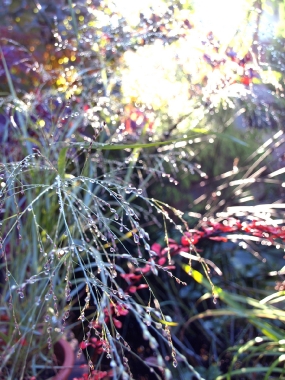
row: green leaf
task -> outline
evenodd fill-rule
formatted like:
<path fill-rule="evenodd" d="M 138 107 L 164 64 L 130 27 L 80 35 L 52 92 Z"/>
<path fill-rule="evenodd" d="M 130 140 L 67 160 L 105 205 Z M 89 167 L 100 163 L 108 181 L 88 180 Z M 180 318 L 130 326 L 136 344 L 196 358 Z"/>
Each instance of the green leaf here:
<path fill-rule="evenodd" d="M 269 368 L 270 367 L 250 367 L 246 368 L 242 368 L 237 370 L 232 371 L 230 375 L 232 376 L 239 375 L 245 376 L 250 374 L 257 373 L 262 373 L 266 372 Z M 221 380 L 226 379 L 228 375 L 226 374 L 219 376 L 215 379 L 217 380 Z M 275 372 L 280 373 L 284 373 L 284 369 L 280 368 L 275 368 Z"/>
<path fill-rule="evenodd" d="M 22 141 L 28 141 L 34 144 L 35 145 L 36 145 L 40 147 L 42 147 L 42 145 L 40 141 L 34 138 L 30 137 L 24 137 L 26 138 L 22 138 Z"/>
<path fill-rule="evenodd" d="M 7 79 L 10 92 L 14 99 L 16 99 L 18 98 L 13 84 L 12 80 L 7 64 L 2 50 L 0 46 L 0 54 L 4 69 L 5 73 Z"/>
<path fill-rule="evenodd" d="M 60 151 L 58 161 L 58 171 L 60 176 L 63 177 L 64 177 L 65 173 L 66 159 L 66 155 L 68 148 L 67 146 Z"/>
<path fill-rule="evenodd" d="M 281 340 L 283 337 L 283 333 L 282 329 L 277 327 L 266 321 L 266 319 L 284 321 L 285 319 L 285 314 L 283 310 L 274 307 L 270 305 L 263 304 L 253 298 L 231 293 L 226 291 L 215 285 L 215 292 L 218 296 L 220 300 L 224 302 L 228 307 L 228 309 L 223 311 L 225 315 L 236 315 L 236 317 L 246 318 L 249 322 L 257 328 L 266 336 L 275 341 Z M 187 273 L 191 272 L 191 276 L 195 281 L 204 286 L 210 291 L 212 292 L 212 286 L 203 275 L 186 264 L 182 264 L 183 270 Z M 208 312 L 197 315 L 195 317 L 190 319 L 192 320 L 202 317 L 209 316 L 209 313 L 213 315 L 213 311 Z"/>
<path fill-rule="evenodd" d="M 2 340 L 7 344 L 9 341 L 10 337 L 6 334 L 5 334 L 0 331 L 0 339 Z"/>

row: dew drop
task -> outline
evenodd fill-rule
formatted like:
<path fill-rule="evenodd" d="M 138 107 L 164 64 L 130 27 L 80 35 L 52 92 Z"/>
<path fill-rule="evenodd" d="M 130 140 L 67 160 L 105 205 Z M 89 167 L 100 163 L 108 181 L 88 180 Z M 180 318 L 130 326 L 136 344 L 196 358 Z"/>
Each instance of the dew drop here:
<path fill-rule="evenodd" d="M 149 234 L 145 231 L 144 232 L 145 238 L 148 240 L 150 240 Z"/>
<path fill-rule="evenodd" d="M 48 301 L 50 299 L 50 295 L 48 294 L 45 295 L 45 300 Z"/>
<path fill-rule="evenodd" d="M 125 366 L 128 362 L 128 358 L 124 356 L 123 358 L 123 362 Z"/>
<path fill-rule="evenodd" d="M 82 353 L 82 349 L 79 349 L 77 354 L 77 358 L 80 358 Z"/>
<path fill-rule="evenodd" d="M 150 245 L 147 243 L 145 243 L 145 249 L 148 251 L 150 251 Z"/>
<path fill-rule="evenodd" d="M 132 208 L 128 208 L 128 215 L 133 216 L 135 215 L 135 213 L 133 209 Z"/>
<path fill-rule="evenodd" d="M 137 245 L 139 242 L 139 236 L 138 235 L 134 233 L 133 235 L 134 241 Z"/>
<path fill-rule="evenodd" d="M 52 344 L 50 336 L 47 340 L 48 345 L 48 349 L 51 349 Z"/>

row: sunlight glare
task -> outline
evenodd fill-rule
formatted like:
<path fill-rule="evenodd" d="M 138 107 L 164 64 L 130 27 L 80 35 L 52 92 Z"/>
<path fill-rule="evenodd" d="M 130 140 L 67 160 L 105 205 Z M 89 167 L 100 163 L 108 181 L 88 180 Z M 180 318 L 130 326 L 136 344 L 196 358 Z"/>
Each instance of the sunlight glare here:
<path fill-rule="evenodd" d="M 160 0 L 146 0 L 142 1 L 128 0 L 113 0 L 114 3 L 121 13 L 126 19 L 129 24 L 134 25 L 138 25 L 140 21 L 139 15 L 141 11 L 143 13 L 147 16 L 149 16 L 152 14 L 151 7 L 153 11 L 158 13 L 167 11 L 168 6 L 164 1 Z"/>
<path fill-rule="evenodd" d="M 199 25 L 203 29 L 205 33 L 212 31 L 216 37 L 220 39 L 221 43 L 229 43 L 245 18 L 248 3 L 244 0 L 194 0 L 194 22 L 198 28 Z"/>

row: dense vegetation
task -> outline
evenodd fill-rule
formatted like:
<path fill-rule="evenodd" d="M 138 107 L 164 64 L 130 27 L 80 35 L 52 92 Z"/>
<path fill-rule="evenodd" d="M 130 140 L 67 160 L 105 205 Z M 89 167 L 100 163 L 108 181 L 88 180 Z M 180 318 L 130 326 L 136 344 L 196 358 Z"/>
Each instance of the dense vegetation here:
<path fill-rule="evenodd" d="M 284 160 L 284 62 L 282 22 L 273 35 L 262 36 L 262 23 L 266 13 L 279 14 L 282 21 L 283 2 L 247 1 L 243 24 L 230 42 L 221 41 L 211 29 L 205 32 L 194 23 L 195 4 L 190 1 L 158 1 L 128 19 L 116 1 L 78 0 L 39 1 L 5 0 L 0 13 L 0 246 L 1 250 L 0 379 L 45 379 L 54 375 L 53 345 L 63 334 L 67 340 L 74 336 L 79 342 L 77 354 L 86 356 L 86 374 L 81 378 L 100 379 L 271 379 L 284 377 L 284 285 L 285 197 Z"/>

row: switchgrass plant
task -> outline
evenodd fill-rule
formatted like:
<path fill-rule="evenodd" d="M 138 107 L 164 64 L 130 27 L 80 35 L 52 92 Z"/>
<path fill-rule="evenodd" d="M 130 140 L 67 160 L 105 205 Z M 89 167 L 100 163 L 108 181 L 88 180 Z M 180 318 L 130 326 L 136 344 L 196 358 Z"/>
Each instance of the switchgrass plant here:
<path fill-rule="evenodd" d="M 179 212 L 161 203 L 147 197 L 147 187 L 151 179 L 158 176 L 167 177 L 170 183 L 175 181 L 164 169 L 165 157 L 171 157 L 173 148 L 181 139 L 149 143 L 142 138 L 142 142 L 123 144 L 121 130 L 100 121 L 98 114 L 98 105 L 94 107 L 85 104 L 83 112 L 76 96 L 67 100 L 51 91 L 26 94 L 19 99 L 3 53 L 1 57 L 11 96 L 2 99 L 1 105 L 4 118 L 12 121 L 13 129 L 4 128 L 2 139 L 1 174 L 1 256 L 4 281 L 1 294 L 4 306 L 2 312 L 3 325 L 1 363 L 3 378 L 20 379 L 32 376 L 38 377 L 43 368 L 54 368 L 52 357 L 53 344 L 66 330 L 66 326 L 75 323 L 69 318 L 70 312 L 80 311 L 76 323 L 81 325 L 79 356 L 84 349 L 90 372 L 108 367 L 114 378 L 132 378 L 132 374 L 128 362 L 129 352 L 133 350 L 120 331 L 122 324 L 117 318 L 128 314 L 135 319 L 143 341 L 147 342 L 154 359 L 148 362 L 136 353 L 132 352 L 149 369 L 153 362 L 153 377 L 171 378 L 171 370 L 164 367 L 164 358 L 159 350 L 165 343 L 164 355 L 177 368 L 177 352 L 172 341 L 170 329 L 172 322 L 165 316 L 153 289 L 149 286 L 146 275 L 150 271 L 157 277 L 160 271 L 165 271 L 171 278 L 171 256 L 162 264 L 157 261 L 145 226 L 157 224 L 163 228 L 167 242 L 166 220 L 182 234 L 183 230 L 170 215 L 179 216 Z M 127 274 L 135 274 L 141 277 L 141 284 L 134 289 Z M 149 293 L 147 302 L 137 296 L 136 290 L 147 289 Z M 180 163 L 192 171 L 201 171 L 184 158 Z M 153 151 L 140 160 L 144 147 Z M 166 146 L 167 153 L 156 151 L 157 146 Z M 192 368 L 181 355 L 181 359 L 191 372 Z M 103 352 L 107 365 L 97 354 Z M 43 353 L 35 353 L 38 347 L 43 347 Z M 101 97 L 102 105 L 108 103 L 105 97 Z"/>
<path fill-rule="evenodd" d="M 93 127 L 81 129 L 81 121 L 90 122 L 91 113 L 78 115 L 74 97 L 69 101 L 48 93 L 46 98 L 42 95 L 40 105 L 35 95 L 20 101 L 13 97 L 5 100 L 17 127 L 2 137 L 3 150 L 1 166 L 1 224 L 2 271 L 5 281 L 1 292 L 2 304 L 3 348 L 1 366 L 3 377 L 13 379 L 37 376 L 43 367 L 53 367 L 51 360 L 53 343 L 72 326 L 81 331 L 79 355 L 84 351 L 87 357 L 90 373 L 96 377 L 106 373 L 115 378 L 131 378 L 136 376 L 132 359 L 140 361 L 154 378 L 201 377 L 189 363 L 196 367 L 206 364 L 190 345 L 182 340 L 187 334 L 179 331 L 179 324 L 187 318 L 186 327 L 199 320 L 206 338 L 212 340 L 213 357 L 217 360 L 224 345 L 220 337 L 221 327 L 202 322 L 204 317 L 226 316 L 247 318 L 249 323 L 275 341 L 282 340 L 280 326 L 276 326 L 276 320 L 282 320 L 284 313 L 266 305 L 260 306 L 259 300 L 221 290 L 229 285 L 218 286 L 215 275 L 227 272 L 223 260 L 216 267 L 211 256 L 202 257 L 195 247 L 196 241 L 205 237 L 225 243 L 233 239 L 244 243 L 240 247 L 254 253 L 259 251 L 254 242 L 270 242 L 271 230 L 252 229 L 246 231 L 246 240 L 238 233 L 257 218 L 261 226 L 272 224 L 269 214 L 276 217 L 277 226 L 283 223 L 277 218 L 280 207 L 270 203 L 276 197 L 271 186 L 282 188 L 282 180 L 273 179 L 280 174 L 275 162 L 263 161 L 283 145 L 283 134 L 279 132 L 266 142 L 242 165 L 234 160 L 232 170 L 210 180 L 200 166 L 188 160 L 194 157 L 193 146 L 218 138 L 218 134 L 198 134 L 194 132 L 169 141 L 147 142 L 148 135 L 142 134 L 138 142 L 123 141 L 118 130 L 96 120 Z M 183 214 L 165 203 L 148 196 L 150 184 L 160 179 L 177 186 L 176 176 L 180 169 L 185 173 L 197 173 L 201 178 L 201 189 L 210 189 L 193 202 L 196 207 L 203 203 L 206 213 L 195 214 L 194 208 L 189 213 L 190 218 L 199 217 L 193 231 L 182 218 Z M 218 297 L 228 305 L 228 309 L 218 309 L 199 314 L 199 308 L 192 306 L 191 313 L 180 300 L 180 290 L 194 279 L 201 285 L 200 292 L 203 302 Z M 132 321 L 135 331 L 149 351 L 141 355 L 126 335 L 126 320 Z M 223 229 L 218 229 L 222 221 L 240 217 L 244 223 L 233 237 Z M 159 229 L 166 248 L 163 254 L 154 247 L 147 233 Z M 177 236 L 183 236 L 184 248 L 174 255 L 170 232 L 172 228 Z M 258 208 L 255 203 L 260 193 L 260 184 L 264 184 L 263 200 L 268 202 Z M 272 362 L 266 361 L 263 372 L 276 370 L 277 364 L 270 370 Z M 200 262 L 206 271 L 197 272 L 196 262 Z M 43 347 L 43 354 L 37 356 L 36 347 Z M 175 268 L 179 262 L 186 273 Z M 217 377 L 220 373 L 216 364 L 214 373 Z M 282 242 L 273 240 L 275 245 L 282 246 Z M 255 236 L 257 232 L 270 235 Z M 283 275 L 275 265 L 276 273 Z M 209 290 L 204 296 L 202 288 Z M 200 229 L 207 234 L 196 233 Z M 239 204 L 247 203 L 246 209 Z"/>
<path fill-rule="evenodd" d="M 128 363 L 132 355 L 145 364 L 156 378 L 171 378 L 171 367 L 165 367 L 161 347 L 167 353 L 174 368 L 181 362 L 200 378 L 184 357 L 174 347 L 170 331 L 171 319 L 164 314 L 155 290 L 149 285 L 147 277 L 149 272 L 158 277 L 162 271 L 173 277 L 170 253 L 162 263 L 158 261 L 157 254 L 151 247 L 151 242 L 145 224 L 155 221 L 163 226 L 170 222 L 181 235 L 184 228 L 174 220 L 180 213 L 161 202 L 147 197 L 146 186 L 154 172 L 161 173 L 155 168 L 151 170 L 137 162 L 141 151 L 146 144 L 115 145 L 109 142 L 103 143 L 95 141 L 106 128 L 103 124 L 94 131 L 94 135 L 79 142 L 70 139 L 68 133 L 64 128 L 55 135 L 48 130 L 28 127 L 31 117 L 26 112 L 24 119 L 30 137 L 23 136 L 22 151 L 33 149 L 31 154 L 19 153 L 17 144 L 3 157 L 0 168 L 1 182 L 1 249 L 2 271 L 5 280 L 1 290 L 3 327 L 1 351 L 1 372 L 6 379 L 21 379 L 39 375 L 38 371 L 43 367 L 54 367 L 51 363 L 53 344 L 65 332 L 68 325 L 73 324 L 81 325 L 82 337 L 78 355 L 84 350 L 87 357 L 90 373 L 108 368 L 114 379 L 134 378 Z M 136 322 L 137 330 L 133 334 L 140 335 L 155 359 L 147 361 L 134 351 L 121 330 L 124 324 L 119 318 L 129 314 Z M 148 293 L 147 302 L 136 294 L 141 288 Z M 137 287 L 132 286 L 131 276 L 138 276 L 141 281 Z M 113 158 L 109 155 L 114 149 L 124 153 Z M 70 313 L 78 312 L 77 321 L 69 319 Z M 35 354 L 38 347 L 44 347 L 43 354 Z M 127 148 L 129 152 L 124 161 L 120 162 Z M 167 229 L 164 229 L 165 237 L 168 242 Z M 141 187 L 133 186 L 137 182 Z"/>

